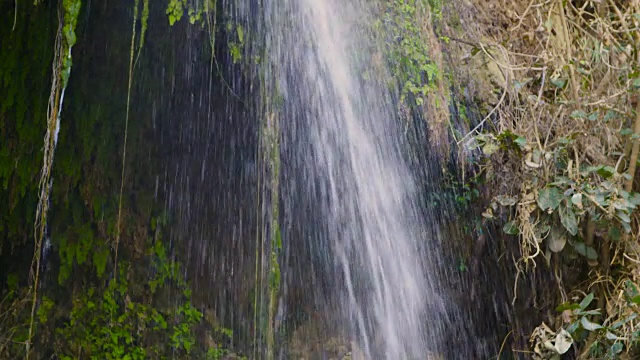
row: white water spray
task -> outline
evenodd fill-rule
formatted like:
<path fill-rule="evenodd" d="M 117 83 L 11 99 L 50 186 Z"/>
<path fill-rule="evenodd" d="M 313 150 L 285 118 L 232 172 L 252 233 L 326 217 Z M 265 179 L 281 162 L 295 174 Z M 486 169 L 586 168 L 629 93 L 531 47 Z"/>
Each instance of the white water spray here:
<path fill-rule="evenodd" d="M 367 5 L 364 1 L 345 2 L 332 0 L 282 0 L 269 4 L 266 27 L 268 34 L 266 46 L 274 72 L 266 75 L 274 78 L 295 122 L 281 124 L 282 130 L 291 137 L 304 136 L 309 139 L 298 149 L 296 156 L 311 191 L 320 192 L 327 203 L 318 211 L 325 216 L 335 265 L 341 269 L 345 283 L 341 304 L 352 318 L 344 321 L 362 345 L 366 358 L 407 359 L 423 359 L 437 336 L 437 319 L 427 313 L 426 304 L 433 301 L 425 298 L 433 296 L 435 287 L 422 263 L 421 236 L 415 185 L 403 157 L 400 145 L 402 134 L 388 90 L 384 84 L 385 73 L 371 64 L 373 56 L 371 36 L 362 24 L 369 24 Z M 367 81 L 362 75 L 367 72 Z"/>

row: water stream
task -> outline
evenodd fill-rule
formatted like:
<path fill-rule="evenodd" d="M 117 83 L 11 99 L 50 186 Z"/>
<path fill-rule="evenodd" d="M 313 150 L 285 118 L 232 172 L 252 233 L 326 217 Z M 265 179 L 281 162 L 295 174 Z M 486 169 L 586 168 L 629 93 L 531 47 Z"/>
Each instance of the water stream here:
<path fill-rule="evenodd" d="M 280 125 L 284 139 L 291 139 L 288 155 L 282 162 L 293 162 L 295 176 L 302 176 L 306 192 L 317 194 L 318 202 L 312 212 L 324 223 L 320 234 L 309 239 L 292 241 L 326 241 L 329 254 L 322 258 L 340 274 L 335 284 L 339 291 L 337 312 L 343 314 L 342 324 L 357 342 L 367 358 L 406 359 L 421 359 L 436 346 L 441 319 L 433 304 L 439 303 L 435 282 L 435 268 L 431 268 L 424 250 L 425 238 L 417 201 L 418 196 L 414 180 L 405 161 L 401 125 L 396 116 L 384 69 L 373 62 L 375 48 L 371 33 L 368 29 L 370 10 L 366 1 L 341 2 L 332 0 L 270 1 L 266 6 L 267 50 L 272 71 L 267 74 L 266 82 L 277 84 L 271 91 L 284 99 L 285 118 Z"/>

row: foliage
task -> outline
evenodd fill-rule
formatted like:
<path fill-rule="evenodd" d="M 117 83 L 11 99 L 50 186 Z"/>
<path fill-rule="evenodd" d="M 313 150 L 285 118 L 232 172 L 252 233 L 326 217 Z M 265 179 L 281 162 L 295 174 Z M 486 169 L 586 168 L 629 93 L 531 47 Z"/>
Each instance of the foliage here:
<path fill-rule="evenodd" d="M 430 60 L 428 49 L 425 45 L 425 40 L 420 21 L 428 12 L 428 6 L 425 0 L 394 0 L 384 5 L 382 20 L 377 21 L 376 26 L 384 31 L 385 37 L 385 51 L 393 77 L 401 84 L 400 96 L 403 103 L 406 99 L 407 95 L 411 94 L 418 106 L 424 102 L 424 98 L 434 87 L 437 80 L 440 76 L 438 68 L 434 62 Z"/>
<path fill-rule="evenodd" d="M 75 229 L 75 238 L 61 237 L 59 240 L 59 245 L 60 267 L 58 275 L 58 282 L 62 285 L 70 276 L 75 265 L 82 265 L 86 264 L 95 267 L 96 274 L 98 278 L 102 278 L 105 273 L 107 262 L 110 257 L 110 250 L 102 240 L 96 238 L 90 224 L 84 224 Z"/>
<path fill-rule="evenodd" d="M 227 349 L 216 344 L 209 348 L 206 352 L 204 358 L 206 360 L 220 360 L 225 359 L 230 357 L 239 360 L 247 360 L 246 356 L 240 356 L 232 353 Z M 217 330 L 223 337 L 227 337 L 228 339 L 232 339 L 232 334 L 231 330 L 222 328 Z"/>
<path fill-rule="evenodd" d="M 168 16 L 169 22 L 172 26 L 181 19 L 186 11 L 189 17 L 189 23 L 192 25 L 199 23 L 202 27 L 207 26 L 210 33 L 212 50 L 214 50 L 216 32 L 218 29 L 216 28 L 218 20 L 216 8 L 217 4 L 217 0 L 207 0 L 201 3 L 199 2 L 192 3 L 187 0 L 169 0 L 166 12 Z M 233 63 L 238 65 L 242 62 L 246 44 L 247 34 L 246 28 L 240 23 L 231 19 L 226 19 L 227 47 Z M 250 58 L 253 63 L 257 63 L 261 57 L 254 55 Z M 216 67 L 218 65 L 216 59 Z"/>
<path fill-rule="evenodd" d="M 517 217 L 510 222 L 520 229 L 514 232 L 506 231 L 511 234 L 522 234 L 526 259 L 532 259 L 544 251 L 538 246 L 545 238 L 551 252 L 561 252 L 567 242 L 571 244 L 576 252 L 592 260 L 597 260 L 597 252 L 589 244 L 585 245 L 585 234 L 579 236 L 580 224 L 592 221 L 608 231 L 608 236 L 615 241 L 619 241 L 622 233 L 631 233 L 631 216 L 640 202 L 640 194 L 624 191 L 624 182 L 631 177 L 626 173 L 620 174 L 613 167 L 606 165 L 593 166 L 584 162 L 576 164 L 574 148 L 576 140 L 564 138 L 559 140 L 552 152 L 539 149 L 536 145 L 530 146 L 524 137 L 515 137 L 507 133 L 501 133 L 502 141 L 489 134 L 479 135 L 476 139 L 486 155 L 491 155 L 498 150 L 521 152 L 524 165 L 530 176 L 520 189 L 520 196 L 505 195 L 497 196 L 484 216 L 491 219 L 500 206 L 516 208 Z M 537 172 L 545 162 L 547 164 L 546 173 L 556 173 L 547 180 L 542 177 L 543 171 Z M 510 135 L 513 141 L 510 150 L 508 144 Z"/>
<path fill-rule="evenodd" d="M 173 25 L 181 20 L 186 10 L 189 17 L 189 21 L 192 25 L 200 22 L 204 20 L 204 15 L 211 11 L 215 12 L 216 0 L 206 0 L 202 2 L 198 1 L 196 2 L 192 2 L 188 0 L 169 0 L 166 12 L 170 25 Z"/>
<path fill-rule="evenodd" d="M 179 263 L 168 259 L 163 245 L 158 240 L 148 255 L 153 259 L 155 274 L 147 283 L 143 293 L 135 290 L 130 282 L 126 263 L 120 262 L 118 276 L 109 280 L 107 286 L 101 291 L 95 287 L 91 287 L 85 292 L 74 299 L 69 319 L 63 326 L 57 329 L 59 340 L 58 355 L 63 359 L 77 358 L 89 353 L 92 359 L 143 359 L 150 356 L 161 357 L 171 354 L 190 354 L 194 348 L 196 341 L 193 328 L 201 321 L 202 315 L 190 302 L 190 291 L 182 277 Z M 153 294 L 173 284 L 182 295 L 178 298 L 172 300 L 179 305 L 165 309 L 153 300 Z"/>
<path fill-rule="evenodd" d="M 637 337 L 632 330 L 636 323 L 637 304 L 626 295 L 638 282 L 638 211 L 640 196 L 635 185 L 640 127 L 637 80 L 640 68 L 636 57 L 639 43 L 636 37 L 640 11 L 637 3 L 601 2 L 579 7 L 575 1 L 534 1 L 525 6 L 510 4 L 507 13 L 518 14 L 515 21 L 502 15 L 496 20 L 506 31 L 492 30 L 493 44 L 475 44 L 470 56 L 481 56 L 497 66 L 501 75 L 501 98 L 465 144 L 467 148 L 481 148 L 488 161 L 481 166 L 495 191 L 492 202 L 483 215 L 488 219 L 500 222 L 505 233 L 519 236 L 521 257 L 517 263 L 518 271 L 524 271 L 542 258 L 549 264 L 554 256 L 573 271 L 578 264 L 588 265 L 599 285 L 592 285 L 598 303 L 595 310 L 586 310 L 594 296 L 586 296 L 582 303 L 568 302 L 559 308 L 562 315 L 554 320 L 555 331 L 543 324 L 531 338 L 539 358 L 556 358 L 565 351 L 582 349 L 579 355 L 588 358 L 619 358 L 623 352 L 636 357 Z M 582 285 L 571 283 L 568 291 L 560 287 L 560 296 L 568 301 L 567 291 L 575 298 Z M 493 132 L 474 133 L 485 124 L 494 125 Z"/>
<path fill-rule="evenodd" d="M 62 0 L 58 9 L 56 2 L 44 2 L 34 8 L 30 2 L 16 2 L 18 20 L 14 31 L 10 27 L 0 27 L 0 99 L 0 136 L 7 141 L 0 142 L 0 202 L 6 205 L 0 212 L 0 253 L 3 257 L 0 266 L 0 287 L 0 358 L 24 358 L 30 309 L 32 304 L 26 280 L 33 247 L 32 238 L 33 216 L 37 200 L 37 176 L 42 163 L 43 122 L 47 117 L 47 96 L 51 85 L 53 53 L 59 14 L 66 20 L 60 31 L 62 83 L 70 86 L 65 100 L 52 178 L 50 205 L 52 210 L 47 222 L 48 247 L 42 267 L 54 281 L 43 280 L 38 292 L 33 355 L 37 358 L 54 348 L 59 357 L 86 358 L 145 358 L 160 354 L 204 357 L 206 345 L 195 338 L 195 328 L 202 329 L 201 315 L 191 302 L 191 295 L 179 264 L 167 256 L 158 236 L 152 252 L 141 260 L 149 237 L 149 220 L 153 232 L 163 224 L 164 217 L 151 219 L 154 197 L 150 171 L 140 171 L 127 176 L 125 185 L 135 190 L 135 207 L 130 204 L 132 196 L 125 196 L 123 231 L 124 243 L 117 272 L 113 267 L 111 242 L 116 232 L 117 190 L 119 175 L 114 170 L 120 159 L 119 145 L 126 96 L 125 63 L 120 58 L 127 50 L 129 37 L 117 36 L 107 38 L 109 50 L 99 62 L 92 57 L 96 48 L 104 48 L 104 38 L 76 39 L 77 29 L 83 29 L 83 34 L 104 33 L 104 23 L 83 24 L 90 16 L 79 16 L 80 0 Z M 146 143 L 144 147 L 137 145 L 151 122 L 139 121 L 130 126 L 132 146 L 126 162 L 143 163 L 139 159 L 141 151 L 147 158 L 154 145 Z M 143 0 L 138 57 L 143 44 L 149 15 L 148 0 Z M 81 56 L 74 56 L 73 68 L 84 76 L 68 77 L 71 64 L 70 47 L 83 39 Z M 144 105 L 132 110 L 136 117 L 149 111 Z M 13 12 L 0 14 L 0 19 L 9 19 L 13 22 Z M 127 260 L 151 266 L 128 266 Z M 118 13 L 121 7 L 115 7 L 112 13 Z M 218 350 L 229 353 L 217 345 Z M 150 269 L 154 272 L 147 278 Z"/>
<path fill-rule="evenodd" d="M 245 32 L 243 26 L 240 24 L 229 22 L 227 25 L 227 32 L 232 35 L 228 42 L 229 50 L 232 60 L 234 64 L 239 64 L 242 59 L 242 55 L 245 44 Z"/>
<path fill-rule="evenodd" d="M 429 5 L 430 12 L 434 15 L 435 20 L 440 20 L 442 17 L 443 5 L 442 0 L 427 0 Z"/>
<path fill-rule="evenodd" d="M 69 78 L 72 64 L 71 51 L 76 42 L 76 35 L 77 19 L 82 3 L 80 0 L 63 0 L 62 5 L 63 3 L 64 16 L 63 14 L 64 23 L 62 31 L 64 39 L 61 53 L 63 54 L 61 78 L 62 78 L 62 89 L 66 88 Z"/>

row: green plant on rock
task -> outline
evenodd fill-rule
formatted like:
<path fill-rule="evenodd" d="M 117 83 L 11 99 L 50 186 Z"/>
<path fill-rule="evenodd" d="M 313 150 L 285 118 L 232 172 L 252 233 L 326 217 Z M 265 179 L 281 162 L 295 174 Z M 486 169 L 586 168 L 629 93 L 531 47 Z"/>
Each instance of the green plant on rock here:
<path fill-rule="evenodd" d="M 422 33 L 420 21 L 429 10 L 428 4 L 423 0 L 394 0 L 384 5 L 384 12 L 381 19 L 376 22 L 376 26 L 385 34 L 384 44 L 385 54 L 393 76 L 400 84 L 400 90 L 401 102 L 405 102 L 410 93 L 418 105 L 422 105 L 425 97 L 434 87 L 440 76 L 440 71 L 434 62 L 429 58 L 429 54 L 425 39 Z"/>
<path fill-rule="evenodd" d="M 232 34 L 230 39 L 228 41 L 229 50 L 232 60 L 234 64 L 239 64 L 242 60 L 243 56 L 242 55 L 245 44 L 245 32 L 244 27 L 240 24 L 229 22 L 227 25 L 227 32 Z"/>
<path fill-rule="evenodd" d="M 76 266 L 80 266 L 87 265 L 95 267 L 96 274 L 100 279 L 105 273 L 107 263 L 110 256 L 110 248 L 100 239 L 96 238 L 89 224 L 79 226 L 73 233 L 73 236 L 66 237 L 64 236 L 59 239 L 59 245 L 60 266 L 58 276 L 58 282 L 63 285 L 67 280 Z"/>
<path fill-rule="evenodd" d="M 631 217 L 634 211 L 640 204 L 640 194 L 624 190 L 625 183 L 631 176 L 627 173 L 619 173 L 611 166 L 604 165 L 592 166 L 587 163 L 577 163 L 574 159 L 573 148 L 574 140 L 570 138 L 559 139 L 557 146 L 550 151 L 527 143 L 526 138 L 505 132 L 496 137 L 489 134 L 477 135 L 476 142 L 489 157 L 499 150 L 517 152 L 522 158 L 523 165 L 532 175 L 522 187 L 520 196 L 498 195 L 484 214 L 487 219 L 493 219 L 493 214 L 501 207 L 516 208 L 516 217 L 504 225 L 504 232 L 513 235 L 521 234 L 526 248 L 532 248 L 531 258 L 545 252 L 538 244 L 546 243 L 550 252 L 561 252 L 569 243 L 574 251 L 590 260 L 597 260 L 598 254 L 592 243 L 588 242 L 587 234 L 581 230 L 589 221 L 608 231 L 608 237 L 617 242 L 624 233 L 631 233 Z M 539 168 L 547 166 L 547 173 L 554 173 L 553 177 L 546 182 L 541 176 L 534 175 Z"/>
<path fill-rule="evenodd" d="M 532 339 L 534 353 L 542 358 L 559 359 L 561 355 L 566 353 L 575 342 L 587 342 L 589 337 L 593 337 L 588 346 L 582 353 L 583 357 L 599 359 L 617 359 L 627 350 L 632 349 L 640 344 L 640 331 L 636 327 L 640 302 L 640 292 L 636 284 L 628 280 L 621 284 L 620 296 L 615 300 L 621 312 L 613 315 L 603 321 L 592 321 L 602 315 L 601 309 L 593 308 L 594 293 L 590 293 L 577 302 L 567 301 L 556 308 L 557 313 L 562 315 L 565 325 L 557 334 L 544 324 L 538 327 L 533 334 Z"/>
<path fill-rule="evenodd" d="M 77 20 L 82 3 L 80 0 L 63 0 L 64 18 L 64 25 L 62 31 L 64 38 L 63 44 L 61 52 L 63 57 L 62 64 L 62 89 L 66 88 L 70 74 L 72 61 L 71 56 L 71 48 L 76 44 L 76 36 L 75 32 L 76 30 Z"/>
<path fill-rule="evenodd" d="M 187 0 L 169 0 L 167 6 L 166 12 L 170 25 L 173 25 L 181 20 L 186 11 L 189 18 L 189 21 L 192 25 L 197 23 L 204 22 L 205 16 L 210 12 L 215 12 L 216 0 L 207 0 L 194 2 Z"/>
<path fill-rule="evenodd" d="M 192 354 L 196 344 L 194 328 L 202 320 L 202 313 L 191 304 L 191 293 L 182 276 L 181 267 L 178 262 L 168 259 L 162 243 L 158 240 L 149 253 L 155 272 L 144 288 L 149 289 L 141 292 L 131 283 L 129 266 L 125 261 L 120 262 L 117 276 L 109 280 L 106 288 L 91 287 L 84 293 L 75 297 L 68 321 L 56 330 L 59 340 L 58 354 L 62 360 L 88 356 L 92 359 L 144 359 L 150 357 L 163 357 L 169 354 Z M 155 300 L 154 294 L 171 285 L 177 289 L 178 297 L 172 300 L 182 305 L 166 307 Z"/>
<path fill-rule="evenodd" d="M 428 0 L 428 3 L 430 7 L 430 10 L 436 20 L 440 20 L 442 18 L 442 14 L 443 6 L 442 0 Z"/>

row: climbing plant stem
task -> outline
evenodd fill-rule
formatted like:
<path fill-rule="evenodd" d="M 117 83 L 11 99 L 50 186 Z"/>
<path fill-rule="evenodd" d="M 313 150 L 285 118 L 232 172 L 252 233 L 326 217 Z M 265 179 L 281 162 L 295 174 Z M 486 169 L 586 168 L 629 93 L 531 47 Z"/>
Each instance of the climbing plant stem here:
<path fill-rule="evenodd" d="M 124 182 L 126 171 L 126 153 L 127 147 L 128 127 L 130 112 L 131 89 L 132 83 L 134 65 L 136 26 L 138 18 L 138 10 L 139 0 L 135 0 L 134 7 L 130 53 L 127 99 L 126 109 L 124 134 L 121 169 L 121 183 L 119 192 L 117 224 L 116 231 L 116 239 L 114 261 L 114 269 L 117 275 L 118 249 L 121 235 L 122 203 Z"/>
<path fill-rule="evenodd" d="M 49 198 L 51 187 L 51 172 L 60 124 L 60 118 L 64 94 L 70 75 L 72 61 L 71 50 L 76 40 L 75 29 L 82 0 L 63 0 L 59 3 L 58 12 L 58 27 L 54 44 L 54 53 L 51 90 L 47 110 L 47 130 L 45 134 L 43 150 L 43 161 L 39 183 L 39 193 L 34 226 L 34 253 L 31 265 L 32 287 L 32 302 L 27 339 L 25 343 L 27 360 L 30 358 L 31 348 L 31 342 L 33 338 L 39 286 L 42 249 L 42 244 L 46 234 L 47 217 L 49 204 Z"/>

